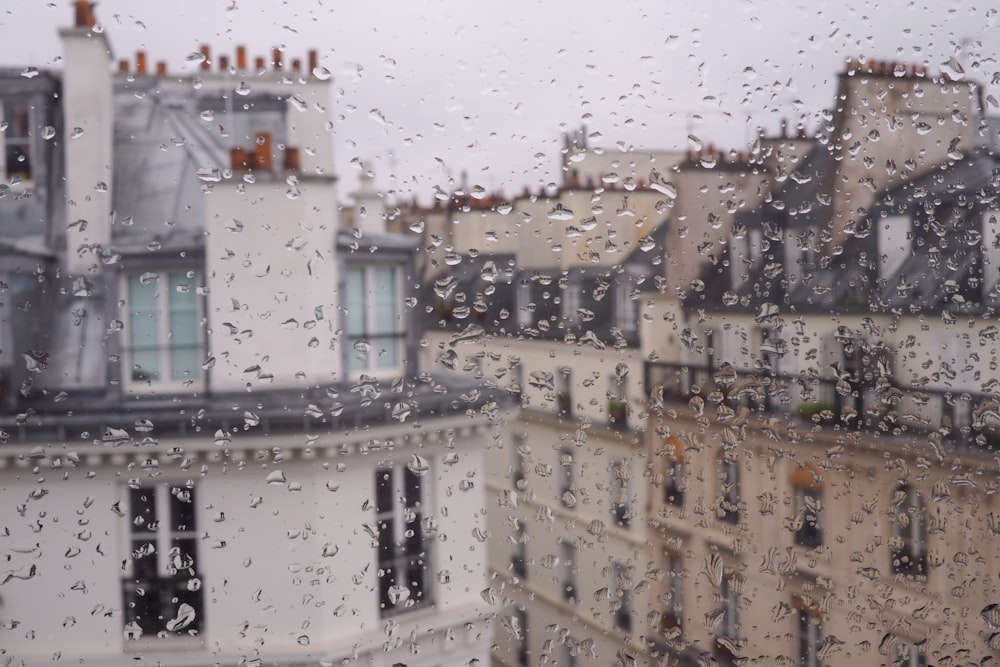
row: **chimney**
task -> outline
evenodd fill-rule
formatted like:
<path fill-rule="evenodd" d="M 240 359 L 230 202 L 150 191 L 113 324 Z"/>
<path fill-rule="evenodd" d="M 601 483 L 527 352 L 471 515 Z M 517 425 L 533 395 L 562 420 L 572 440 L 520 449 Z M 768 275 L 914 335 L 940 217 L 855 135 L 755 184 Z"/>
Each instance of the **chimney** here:
<path fill-rule="evenodd" d="M 95 19 L 93 11 L 94 5 L 86 0 L 76 0 L 75 5 L 75 28 L 89 29 L 93 28 L 95 24 Z"/>
<path fill-rule="evenodd" d="M 283 56 L 282 52 L 280 48 L 272 48 L 272 64 L 275 71 L 281 71 L 283 66 L 282 60 Z"/>
<path fill-rule="evenodd" d="M 236 49 L 236 67 L 238 71 L 245 71 L 247 67 L 246 47 L 242 45 L 238 45 Z"/>
<path fill-rule="evenodd" d="M 285 171 L 297 172 L 300 171 L 300 156 L 298 148 L 286 147 L 284 152 L 283 167 Z"/>
<path fill-rule="evenodd" d="M 228 55 L 220 55 L 218 59 L 220 72 L 228 73 L 230 69 L 230 63 Z"/>
<path fill-rule="evenodd" d="M 232 171 L 244 171 L 248 169 L 250 165 L 250 155 L 248 150 L 245 147 L 237 146 L 230 149 L 231 167 Z"/>
<path fill-rule="evenodd" d="M 270 171 L 272 168 L 271 135 L 267 132 L 258 132 L 255 136 L 254 168 L 264 171 Z"/>
<path fill-rule="evenodd" d="M 127 74 L 129 71 L 129 63 L 127 59 L 120 59 L 118 62 L 118 69 L 120 73 Z"/>
<path fill-rule="evenodd" d="M 257 56 L 259 57 L 255 57 L 255 68 L 258 74 L 265 71 L 265 58 Z"/>
<path fill-rule="evenodd" d="M 158 75 L 162 76 L 167 74 L 167 63 L 164 61 L 158 61 L 156 64 L 156 71 Z"/>
<path fill-rule="evenodd" d="M 308 52 L 308 70 L 307 74 L 311 74 L 314 70 L 318 68 L 318 52 L 314 49 L 310 49 Z"/>
<path fill-rule="evenodd" d="M 147 74 L 146 59 L 146 52 L 141 50 L 137 51 L 136 58 L 136 74 L 143 75 Z"/>
<path fill-rule="evenodd" d="M 301 59 L 296 58 L 292 60 L 291 67 L 293 71 L 297 73 L 301 72 L 302 68 L 302 63 Z"/>
<path fill-rule="evenodd" d="M 64 68 L 62 93 L 65 173 L 65 218 L 68 222 L 84 220 L 86 224 L 72 225 L 55 233 L 57 238 L 65 238 L 65 265 L 67 274 L 78 275 L 101 269 L 103 265 L 97 257 L 95 249 L 109 246 L 111 238 L 110 215 L 111 209 L 110 192 L 94 193 L 96 182 L 112 183 L 113 127 L 111 48 L 104 33 L 91 30 L 95 22 L 91 6 L 86 2 L 76 2 L 74 27 L 60 30 Z M 81 128 L 84 132 L 75 137 L 74 128 Z"/>
<path fill-rule="evenodd" d="M 200 46 L 200 51 L 203 57 L 203 58 L 200 64 L 200 69 L 203 71 L 208 71 L 210 68 L 210 47 L 204 44 Z"/>

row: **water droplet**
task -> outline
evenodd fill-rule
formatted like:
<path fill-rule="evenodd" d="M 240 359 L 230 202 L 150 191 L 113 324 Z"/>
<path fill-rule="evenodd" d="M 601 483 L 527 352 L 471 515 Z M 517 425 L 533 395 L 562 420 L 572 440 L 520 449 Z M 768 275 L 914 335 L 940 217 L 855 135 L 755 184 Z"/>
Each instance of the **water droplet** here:
<path fill-rule="evenodd" d="M 246 96 L 250 94 L 251 88 L 245 81 L 241 81 L 238 85 L 235 90 L 236 94 L 242 96 Z"/>
<path fill-rule="evenodd" d="M 418 476 L 424 476 L 429 470 L 430 466 L 427 459 L 417 454 L 413 454 L 407 463 L 407 469 L 414 474 Z"/>
<path fill-rule="evenodd" d="M 70 133 L 70 138 L 75 139 L 83 135 L 85 131 L 79 127 L 73 127 Z"/>
<path fill-rule="evenodd" d="M 275 470 L 266 475 L 266 483 L 274 485 L 285 484 L 287 480 L 284 474 L 281 470 Z"/>
<path fill-rule="evenodd" d="M 41 135 L 43 139 L 48 140 L 53 139 L 56 135 L 56 129 L 52 126 L 45 126 L 42 131 Z"/>

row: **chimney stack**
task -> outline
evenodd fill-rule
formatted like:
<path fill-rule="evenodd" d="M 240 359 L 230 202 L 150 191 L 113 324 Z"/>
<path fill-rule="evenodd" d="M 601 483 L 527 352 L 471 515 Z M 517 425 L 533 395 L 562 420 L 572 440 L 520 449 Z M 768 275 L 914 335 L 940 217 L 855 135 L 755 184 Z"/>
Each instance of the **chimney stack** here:
<path fill-rule="evenodd" d="M 136 58 L 136 74 L 143 75 L 147 74 L 146 52 L 141 50 L 137 51 Z"/>
<path fill-rule="evenodd" d="M 236 69 L 241 72 L 246 70 L 247 66 L 246 47 L 242 45 L 238 45 L 236 48 Z"/>
<path fill-rule="evenodd" d="M 272 48 L 272 55 L 273 67 L 275 71 L 281 71 L 283 66 L 282 58 L 283 56 L 282 52 L 280 48 Z"/>
<path fill-rule="evenodd" d="M 255 136 L 254 168 L 264 171 L 270 171 L 272 167 L 271 136 L 269 132 L 258 132 Z"/>
<path fill-rule="evenodd" d="M 95 23 L 95 19 L 93 11 L 94 5 L 86 0 L 76 0 L 75 5 L 75 28 L 89 29 L 94 27 Z"/>
<path fill-rule="evenodd" d="M 311 74 L 314 70 L 318 68 L 318 52 L 314 49 L 310 49 L 308 52 L 308 69 L 307 74 Z"/>
<path fill-rule="evenodd" d="M 210 68 L 210 47 L 204 43 L 200 48 L 200 51 L 203 57 L 203 58 L 200 64 L 200 69 L 203 71 L 208 71 Z"/>

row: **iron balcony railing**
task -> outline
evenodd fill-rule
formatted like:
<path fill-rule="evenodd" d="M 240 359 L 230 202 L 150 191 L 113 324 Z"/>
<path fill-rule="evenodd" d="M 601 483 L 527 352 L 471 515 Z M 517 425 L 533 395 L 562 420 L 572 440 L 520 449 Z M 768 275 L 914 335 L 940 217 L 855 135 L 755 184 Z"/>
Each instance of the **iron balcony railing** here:
<path fill-rule="evenodd" d="M 949 447 L 971 452 L 1000 450 L 1000 395 L 932 387 L 905 386 L 887 377 L 864 377 L 861 372 L 845 373 L 839 378 L 819 377 L 806 373 L 794 374 L 776 373 L 766 369 L 711 368 L 698 365 L 647 361 L 644 368 L 645 391 L 654 411 L 662 404 L 684 404 L 698 416 L 705 411 L 746 407 L 759 417 L 787 417 L 837 430 L 867 431 L 884 436 L 923 436 L 933 448 Z"/>

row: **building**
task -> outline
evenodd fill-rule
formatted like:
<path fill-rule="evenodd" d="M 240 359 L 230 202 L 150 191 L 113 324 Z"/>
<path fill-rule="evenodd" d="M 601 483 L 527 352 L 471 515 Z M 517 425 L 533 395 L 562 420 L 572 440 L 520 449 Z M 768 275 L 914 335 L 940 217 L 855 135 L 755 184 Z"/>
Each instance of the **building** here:
<path fill-rule="evenodd" d="M 331 164 L 329 86 L 311 52 L 305 64 L 279 51 L 251 63 L 241 46 L 231 58 L 205 51 L 198 72 L 174 75 L 141 54 L 114 70 L 108 33 L 96 30 L 92 6 L 77 1 L 75 26 L 62 30 L 65 69 L 28 79 L 9 72 L 1 76 L 6 180 L 0 200 L 0 402 L 0 487 L 8 501 L 0 512 L 0 661 L 11 664 L 276 664 L 456 665 L 487 661 L 492 607 L 481 594 L 486 582 L 484 447 L 501 404 L 474 382 L 438 376 L 420 368 L 412 319 L 417 247 L 411 238 L 389 233 L 377 211 L 353 229 L 342 229 Z"/>
<path fill-rule="evenodd" d="M 448 256 L 426 278 L 428 363 L 473 373 L 521 398 L 521 411 L 510 415 L 504 439 L 489 451 L 493 588 L 504 604 L 493 660 L 498 665 L 718 664 L 867 665 L 977 664 L 1000 656 L 995 612 L 997 543 L 995 304 L 998 173 L 995 121 L 985 116 L 976 84 L 933 75 L 923 66 L 852 60 L 838 78 L 836 103 L 814 135 L 800 129 L 762 137 L 745 152 L 680 155 L 662 169 L 642 163 L 627 194 L 602 177 L 576 193 L 572 165 L 584 149 L 568 140 L 559 189 L 480 205 L 461 194 L 434 212 L 443 231 L 472 214 L 486 230 L 467 241 L 441 235 Z M 625 196 L 651 213 L 622 224 Z M 638 158 L 622 155 L 618 165 L 639 166 Z"/>

